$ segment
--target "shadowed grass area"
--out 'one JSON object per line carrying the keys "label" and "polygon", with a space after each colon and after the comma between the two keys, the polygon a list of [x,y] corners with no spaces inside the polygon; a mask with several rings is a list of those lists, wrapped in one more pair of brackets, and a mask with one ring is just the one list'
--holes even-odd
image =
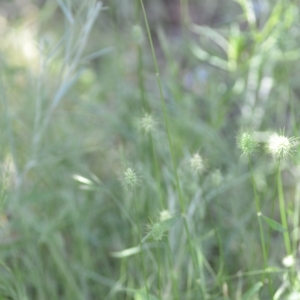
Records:
{"label": "shadowed grass area", "polygon": [[1,148],[0,241],[0,300],[47,299],[208,300],[300,299],[298,243],[299,237],[299,65],[299,8],[295,1],[157,1],[69,1],[29,1],[0,3],[0,29],[2,40],[0,47]]}

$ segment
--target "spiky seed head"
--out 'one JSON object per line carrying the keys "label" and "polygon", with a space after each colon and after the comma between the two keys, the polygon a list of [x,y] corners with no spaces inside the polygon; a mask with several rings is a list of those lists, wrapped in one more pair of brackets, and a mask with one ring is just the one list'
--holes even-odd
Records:
{"label": "spiky seed head", "polygon": [[129,188],[133,188],[137,186],[138,184],[138,177],[136,173],[132,168],[129,167],[125,170],[124,175],[124,181],[125,185]]}
{"label": "spiky seed head", "polygon": [[135,25],[134,27],[133,25],[132,32],[132,36],[134,40],[137,45],[142,45],[144,41],[144,33],[142,27],[139,25]]}
{"label": "spiky seed head", "polygon": [[254,135],[253,131],[249,130],[241,130],[237,137],[237,142],[238,148],[240,148],[242,152],[242,155],[251,155],[255,152],[257,147],[258,147],[258,143],[255,138]]}
{"label": "spiky seed head", "polygon": [[274,133],[269,138],[267,145],[267,149],[270,154],[275,158],[280,159],[284,159],[293,154],[298,143],[298,139],[293,137],[288,137]]}
{"label": "spiky seed head", "polygon": [[150,226],[149,224],[149,230],[151,238],[155,241],[157,241],[157,242],[162,240],[164,236],[164,230],[162,225],[158,222],[154,223],[153,222]]}
{"label": "spiky seed head", "polygon": [[155,122],[153,118],[150,114],[146,113],[145,113],[144,117],[140,120],[140,126],[142,130],[146,133],[153,132],[155,128]]}
{"label": "spiky seed head", "polygon": [[195,153],[190,159],[190,165],[191,167],[195,172],[200,174],[204,171],[205,167],[203,158],[201,157],[199,153]]}

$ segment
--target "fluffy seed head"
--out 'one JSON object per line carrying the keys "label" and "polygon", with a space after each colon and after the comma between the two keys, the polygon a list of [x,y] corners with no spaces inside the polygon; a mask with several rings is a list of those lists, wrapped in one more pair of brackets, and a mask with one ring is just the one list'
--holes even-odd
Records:
{"label": "fluffy seed head", "polygon": [[204,171],[205,167],[203,158],[201,157],[199,153],[197,153],[193,155],[193,156],[190,160],[190,165],[193,170],[197,173],[202,173]]}
{"label": "fluffy seed head", "polygon": [[252,155],[255,151],[258,146],[258,143],[254,137],[254,133],[252,131],[248,130],[245,131],[243,130],[238,134],[237,139],[237,143],[238,147],[242,150],[242,155]]}
{"label": "fluffy seed head", "polygon": [[292,155],[295,149],[293,149],[297,146],[298,142],[296,138],[292,137],[289,138],[283,135],[279,135],[275,133],[270,136],[268,141],[267,148],[268,152],[274,156],[272,157],[279,159],[284,159],[288,157],[286,156]]}
{"label": "fluffy seed head", "polygon": [[127,187],[132,188],[136,187],[138,184],[138,177],[136,173],[132,168],[129,167],[125,170],[124,175],[124,182]]}
{"label": "fluffy seed head", "polygon": [[282,259],[282,264],[286,267],[291,267],[295,264],[295,260],[293,256],[291,255],[287,256]]}
{"label": "fluffy seed head", "polygon": [[164,221],[169,219],[173,216],[171,214],[168,210],[164,210],[160,212],[160,221]]}
{"label": "fluffy seed head", "polygon": [[141,129],[146,133],[153,132],[153,131],[155,127],[155,122],[153,118],[150,114],[146,113],[142,119],[141,118],[140,125]]}

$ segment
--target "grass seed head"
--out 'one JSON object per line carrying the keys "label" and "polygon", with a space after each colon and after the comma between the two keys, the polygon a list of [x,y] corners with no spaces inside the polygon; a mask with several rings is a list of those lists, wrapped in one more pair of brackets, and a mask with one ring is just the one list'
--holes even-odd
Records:
{"label": "grass seed head", "polygon": [[193,170],[197,173],[201,174],[204,171],[205,167],[204,161],[202,157],[201,157],[199,153],[197,153],[192,156],[190,160],[190,165]]}
{"label": "grass seed head", "polygon": [[158,242],[162,240],[164,236],[164,229],[162,225],[158,222],[154,223],[152,223],[152,224],[148,226],[149,232],[151,237],[154,241]]}
{"label": "grass seed head", "polygon": [[258,143],[255,138],[254,135],[253,131],[249,130],[241,130],[237,137],[237,142],[238,148],[240,148],[242,152],[242,155],[251,155],[255,152],[257,147],[258,147]]}
{"label": "grass seed head", "polygon": [[146,113],[142,119],[140,121],[140,127],[145,133],[149,133],[154,131],[155,127],[155,122],[153,118],[150,114]]}
{"label": "grass seed head", "polygon": [[124,184],[129,188],[133,188],[137,186],[139,181],[138,177],[136,173],[132,168],[128,167],[125,171],[123,181],[124,179]]}
{"label": "grass seed head", "polygon": [[276,133],[273,133],[269,138],[267,145],[267,151],[275,158],[280,159],[284,159],[292,155],[295,150],[296,145],[297,147],[298,142],[297,138],[291,137],[290,138],[283,135],[280,135]]}
{"label": "grass seed head", "polygon": [[160,212],[160,221],[164,221],[169,219],[173,216],[171,214],[168,210],[164,210]]}

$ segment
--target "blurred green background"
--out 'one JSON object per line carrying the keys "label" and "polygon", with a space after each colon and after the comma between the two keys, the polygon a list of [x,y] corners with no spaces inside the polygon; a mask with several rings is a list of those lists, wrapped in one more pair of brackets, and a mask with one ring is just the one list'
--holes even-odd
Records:
{"label": "blurred green background", "polygon": [[[92,0],[0,1],[0,50],[1,146],[0,150],[2,179],[0,227],[0,299],[148,299],[144,294],[146,285],[154,299],[201,299],[198,285],[205,285],[205,299],[271,299],[266,286],[261,291],[242,296],[261,280],[262,260],[258,227],[247,161],[234,144],[240,127],[251,127],[257,134],[262,145],[252,159],[263,213],[279,222],[275,174],[276,165],[271,157],[264,154],[264,143],[269,132],[284,130],[287,135],[299,136],[299,76],[300,38],[298,1],[162,0],[148,0],[144,2],[159,68],[172,142],[172,150],[185,203],[184,216],[165,234],[164,243],[150,243],[143,258],[140,254],[119,258],[113,257],[112,253],[137,246],[140,239],[136,232],[136,226],[144,238],[148,225],[157,220],[160,212],[166,209],[176,216],[182,213],[168,142],[168,137],[151,50],[140,2],[131,0],[113,0],[98,2]],[[298,239],[299,169],[299,150],[294,157],[282,164],[282,175],[294,247]],[[273,231],[266,225],[264,229],[268,238],[269,264],[275,271],[271,274],[275,291],[282,287],[284,270],[281,261],[284,256],[284,246],[281,232]],[[195,249],[199,249],[205,281],[200,284],[189,255],[183,217],[189,225]],[[130,166],[141,178],[136,192],[127,191],[122,184],[123,171]],[[198,151],[204,156],[205,172],[198,177],[189,168],[189,158]],[[155,120],[156,129],[150,137],[139,129],[139,120],[148,112]],[[284,289],[286,297],[299,289],[299,283]],[[249,276],[239,276],[252,270]]]}

